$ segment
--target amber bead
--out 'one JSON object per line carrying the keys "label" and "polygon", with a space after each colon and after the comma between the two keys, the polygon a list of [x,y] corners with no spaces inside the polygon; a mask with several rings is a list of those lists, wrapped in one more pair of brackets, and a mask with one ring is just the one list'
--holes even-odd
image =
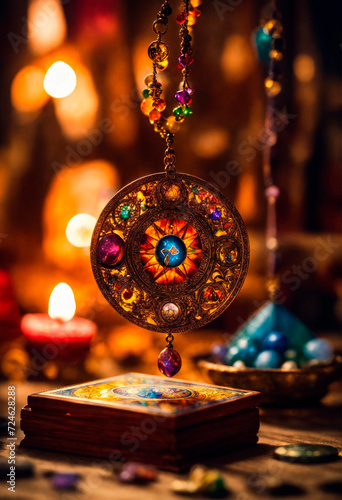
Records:
{"label": "amber bead", "polygon": [[144,114],[148,116],[153,109],[153,101],[151,98],[147,98],[142,101],[140,106],[143,113]]}
{"label": "amber bead", "polygon": [[157,121],[161,118],[161,114],[157,109],[153,109],[149,114],[149,119],[152,124]]}
{"label": "amber bead", "polygon": [[157,99],[154,104],[154,108],[161,112],[166,108],[166,104],[165,100],[161,99]]}
{"label": "amber bead", "polygon": [[277,95],[281,92],[282,88],[281,84],[277,81],[272,80],[271,78],[267,78],[265,81],[265,85],[266,93],[269,97],[273,97]]}
{"label": "amber bead", "polygon": [[158,121],[154,123],[154,129],[155,131],[160,133],[164,131],[165,133],[165,129],[167,121],[165,117],[161,116],[159,120]]}
{"label": "amber bead", "polygon": [[150,58],[153,62],[155,62],[159,63],[163,61],[167,58],[169,54],[169,50],[167,45],[161,41],[158,45],[158,42],[152,42],[149,47],[148,50],[148,54]]}
{"label": "amber bead", "polygon": [[144,82],[147,87],[150,86],[150,85],[153,81],[153,76],[154,75],[150,74],[146,76]]}
{"label": "amber bead", "polygon": [[168,64],[169,64],[167,59],[163,60],[165,61],[161,61],[161,62],[156,64],[157,69],[160,71],[164,71],[168,66]]}
{"label": "amber bead", "polygon": [[167,118],[166,128],[167,130],[172,133],[177,133],[180,129],[181,126],[179,120],[178,122],[175,116],[171,116]]}

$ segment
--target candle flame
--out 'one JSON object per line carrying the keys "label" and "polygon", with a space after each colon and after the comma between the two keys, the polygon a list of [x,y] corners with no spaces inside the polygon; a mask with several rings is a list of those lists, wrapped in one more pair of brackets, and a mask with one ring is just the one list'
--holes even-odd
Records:
{"label": "candle flame", "polygon": [[72,319],[74,315],[76,310],[76,306],[74,294],[71,288],[68,284],[64,283],[58,283],[53,290],[50,296],[48,312],[49,316],[53,319],[58,319],[66,322]]}

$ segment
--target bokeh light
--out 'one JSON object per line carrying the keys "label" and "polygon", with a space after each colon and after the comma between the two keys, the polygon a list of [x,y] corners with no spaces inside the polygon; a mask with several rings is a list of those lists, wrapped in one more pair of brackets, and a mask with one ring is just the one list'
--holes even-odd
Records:
{"label": "bokeh light", "polygon": [[31,51],[36,55],[43,55],[59,47],[63,42],[66,36],[66,23],[62,6],[60,0],[31,0],[28,9],[28,38]]}
{"label": "bokeh light", "polygon": [[310,82],[314,78],[316,70],[315,63],[313,59],[310,55],[304,54],[299,54],[295,59],[293,65],[294,73],[297,79],[301,82],[305,83]]}
{"label": "bokeh light", "polygon": [[20,112],[27,113],[39,111],[46,103],[49,98],[48,94],[45,92],[43,84],[44,80],[44,71],[37,66],[31,65],[26,66],[18,72],[13,81],[11,87],[11,98],[13,107]]}
{"label": "bokeh light", "polygon": [[63,98],[69,96],[75,89],[77,81],[75,71],[69,65],[62,61],[57,61],[51,65],[46,74],[44,80],[44,88],[47,93],[51,96],[55,98]]}
{"label": "bokeh light", "polygon": [[221,57],[221,64],[226,80],[235,83],[245,80],[253,71],[255,63],[252,49],[250,45],[244,37],[240,35],[235,34],[227,37]]}
{"label": "bokeh light", "polygon": [[77,85],[74,91],[68,95],[63,99],[58,99],[54,101],[56,115],[64,134],[69,138],[75,140],[82,138],[94,128],[99,105],[99,98],[97,94],[92,76],[89,70],[79,61],[75,59],[73,63],[77,76]]}
{"label": "bokeh light", "polygon": [[90,246],[92,234],[94,227],[96,223],[96,218],[91,215],[83,213],[84,214],[78,214],[71,218],[66,228],[66,236],[68,240],[73,246],[82,248]]}

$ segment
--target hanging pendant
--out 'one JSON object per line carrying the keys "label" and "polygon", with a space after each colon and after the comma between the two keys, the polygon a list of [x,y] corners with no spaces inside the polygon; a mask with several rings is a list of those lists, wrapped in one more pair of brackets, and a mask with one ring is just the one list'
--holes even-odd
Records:
{"label": "hanging pendant", "polygon": [[172,377],[180,371],[182,364],[181,356],[173,347],[173,343],[174,337],[169,333],[166,337],[166,341],[168,342],[167,347],[159,353],[158,362],[158,368],[162,374],[168,377]]}
{"label": "hanging pendant", "polygon": [[[215,188],[199,178],[186,174],[172,172],[154,174],[137,180],[121,189],[110,201],[102,212],[94,230],[91,247],[91,262],[95,278],[101,291],[110,304],[125,318],[143,328],[169,334],[194,330],[210,322],[222,313],[240,291],[248,270],[249,256],[249,244],[245,225],[235,206]],[[159,356],[158,364],[161,372],[171,377],[180,370],[181,360],[171,343]]]}

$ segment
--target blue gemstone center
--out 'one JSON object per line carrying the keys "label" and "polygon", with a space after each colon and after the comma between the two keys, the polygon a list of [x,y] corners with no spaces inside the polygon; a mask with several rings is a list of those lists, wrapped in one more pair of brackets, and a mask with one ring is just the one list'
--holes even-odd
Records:
{"label": "blue gemstone center", "polygon": [[156,246],[155,253],[157,259],[160,264],[165,267],[177,267],[183,262],[186,257],[187,252],[186,247],[182,239],[177,236],[173,235],[166,235],[159,240]]}

